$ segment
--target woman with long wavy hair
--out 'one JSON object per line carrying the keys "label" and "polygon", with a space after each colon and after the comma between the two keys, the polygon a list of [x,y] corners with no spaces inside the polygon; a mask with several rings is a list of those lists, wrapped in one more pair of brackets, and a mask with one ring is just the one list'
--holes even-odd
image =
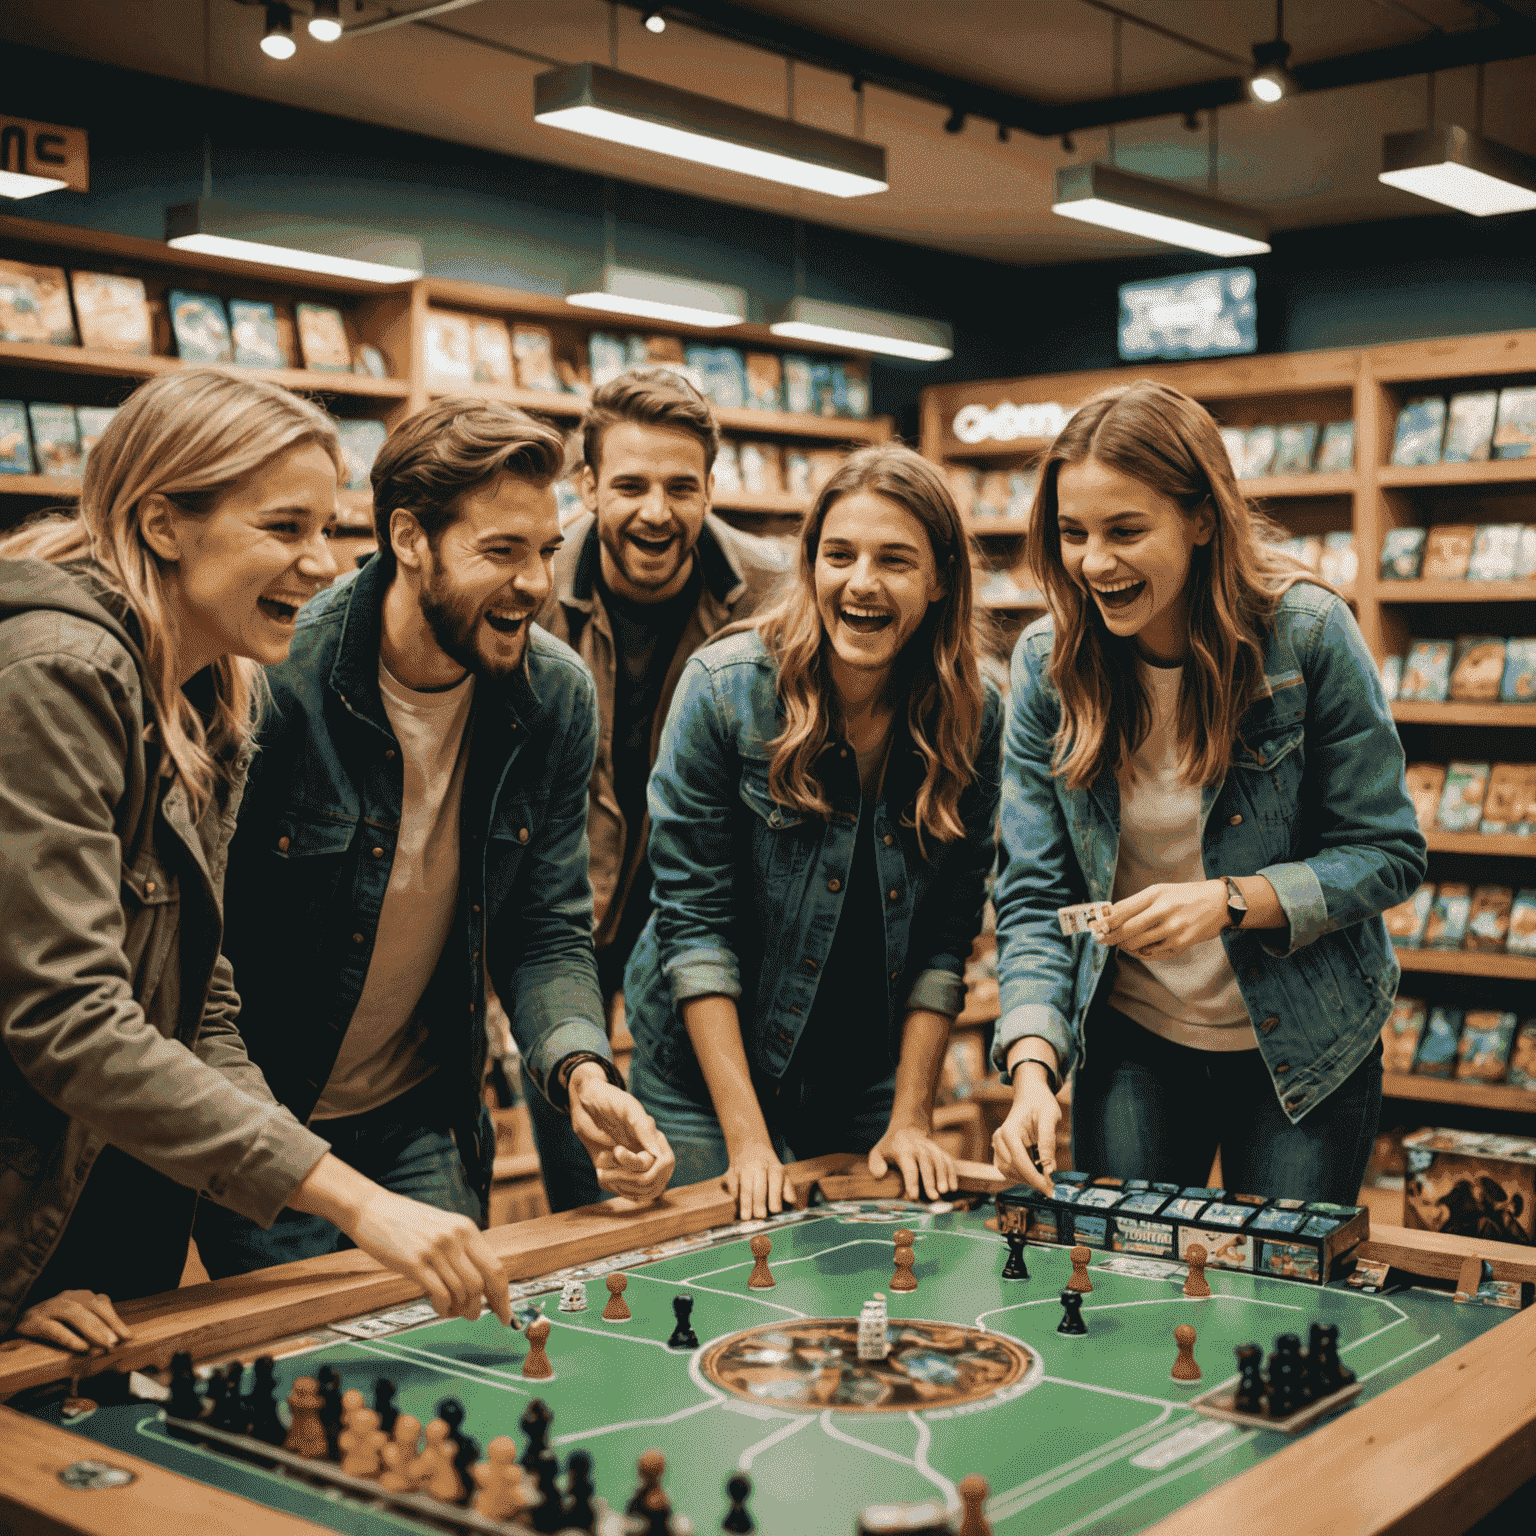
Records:
{"label": "woman with long wavy hair", "polygon": [[844,1149],[867,1151],[873,1173],[899,1168],[910,1196],[953,1189],[954,1161],[930,1138],[932,1099],[951,1021],[963,1003],[963,968],[978,928],[994,843],[1002,702],[977,665],[969,553],[955,505],[938,471],[909,449],[884,445],[853,454],[821,491],[803,529],[797,573],[779,604],[695,654],[680,678],[648,789],[655,909],[625,972],[626,1013],[636,1044],[631,1086],[676,1151],[675,1184],[724,1175],[744,1219],[792,1204],[784,1160]]}
{"label": "woman with long wavy hair", "polygon": [[[1084,403],[1045,454],[1028,535],[1028,555],[1051,612],[1025,630],[1014,652],[1004,759],[997,905],[1001,1007],[993,1060],[1013,1081],[1015,1103],[993,1142],[1003,1172],[1049,1187],[1061,1080],[1074,1069],[1073,1166],[1105,1174],[1203,1186],[1218,1150],[1226,1187],[1269,1196],[1354,1202],[1377,1126],[1381,1089],[1379,1035],[1399,977],[1381,914],[1414,891],[1426,869],[1426,847],[1405,789],[1403,752],[1371,657],[1343,598],[1276,548],[1274,527],[1241,496],[1214,420],[1197,402],[1162,384],[1143,381]],[[1100,904],[1072,934],[1057,912],[1085,902]]]}
{"label": "woman with long wavy hair", "polygon": [[70,1348],[110,1347],[129,1334],[111,1302],[175,1287],[184,1266],[198,1192],[266,1224],[286,1205],[328,1216],[375,1257],[417,1280],[439,1308],[477,1316],[482,1291],[505,1316],[507,1289],[474,1224],[383,1190],[349,1169],[273,1098],[237,1033],[238,998],[221,947],[223,874],[264,690],[261,667],[286,657],[298,608],[337,574],[328,544],[342,460],[333,423],[316,406],[276,386],[210,369],[167,372],[130,396],[91,453],[77,513],[46,518],[0,540],[0,904],[0,1273],[0,1327]]}

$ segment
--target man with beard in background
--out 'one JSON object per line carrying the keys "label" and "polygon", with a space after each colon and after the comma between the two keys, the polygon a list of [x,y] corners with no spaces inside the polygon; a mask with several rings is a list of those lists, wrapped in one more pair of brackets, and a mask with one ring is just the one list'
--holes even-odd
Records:
{"label": "man with beard in background", "polygon": [[[564,463],[558,432],[506,404],[447,398],[407,419],[384,444],[372,473],[378,555],[302,609],[288,660],[267,672],[272,694],[233,843],[226,885],[224,944],[242,1000],[240,1032],[278,1099],[330,1141],[334,1153],[382,1185],[485,1223],[495,1137],[480,1094],[486,1056],[486,976],[503,1002],[528,1073],[602,1192],[649,1200],[665,1187],[674,1159],[653,1121],[625,1090],[606,1037],[592,945],[592,899],[586,862],[586,793],[599,731],[592,681],[571,649],[533,626],[561,540],[552,485]],[[206,1203],[195,1231],[201,1257],[214,1278],[334,1250],[347,1242],[328,1221],[285,1210],[269,1231]]]}

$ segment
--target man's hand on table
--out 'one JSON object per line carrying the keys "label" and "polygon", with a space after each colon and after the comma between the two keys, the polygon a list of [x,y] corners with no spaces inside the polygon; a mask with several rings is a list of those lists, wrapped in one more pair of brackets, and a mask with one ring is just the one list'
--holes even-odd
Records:
{"label": "man's hand on table", "polygon": [[634,1096],[610,1083],[600,1064],[583,1060],[572,1070],[567,1084],[572,1128],[592,1158],[600,1187],[609,1194],[618,1195],[643,1203],[656,1199],[666,1187],[675,1167],[675,1156],[656,1124]]}

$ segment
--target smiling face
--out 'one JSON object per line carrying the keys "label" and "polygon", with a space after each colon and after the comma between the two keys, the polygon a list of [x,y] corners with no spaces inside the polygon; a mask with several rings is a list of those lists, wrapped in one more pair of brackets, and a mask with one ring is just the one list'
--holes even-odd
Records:
{"label": "smiling face", "polygon": [[1209,507],[1187,517],[1174,500],[1090,458],[1059,468],[1056,491],[1061,560],[1068,577],[1086,590],[1111,633],[1132,641],[1148,660],[1167,663],[1181,660],[1188,650],[1188,582],[1193,550],[1211,541],[1215,523]]}
{"label": "smiling face", "polygon": [[682,429],[620,421],[607,428],[602,437],[599,470],[583,465],[577,483],[586,506],[596,515],[603,579],[614,593],[636,602],[660,602],[682,590],[692,569],[690,559],[712,497],[713,477],[706,469],[704,446],[698,437]]}
{"label": "smiling face", "polygon": [[816,605],[833,652],[833,677],[875,673],[887,678],[901,651],[923,621],[930,605],[944,595],[931,542],[921,520],[892,499],[871,490],[858,490],[838,498],[826,513],[820,532],[814,567]]}
{"label": "smiling face", "polygon": [[328,540],[336,512],[337,468],[326,449],[310,443],[277,456],[230,489],[205,516],[188,516],[158,494],[145,499],[143,534],[155,552],[170,563],[166,600],[177,625],[179,670],[183,681],[227,653],[273,666],[286,658],[298,608],[330,583],[339,571]]}
{"label": "smiling face", "polygon": [[417,600],[421,616],[439,650],[462,668],[488,678],[505,677],[517,668],[525,653],[532,616],[552,588],[551,562],[562,541],[553,490],[502,474],[488,486],[462,497],[459,516],[442,530],[434,552],[412,519],[418,568]]}

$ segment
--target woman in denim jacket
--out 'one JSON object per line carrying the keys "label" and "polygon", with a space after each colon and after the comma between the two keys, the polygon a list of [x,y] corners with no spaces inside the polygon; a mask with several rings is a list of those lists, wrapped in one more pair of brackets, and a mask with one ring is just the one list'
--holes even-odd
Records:
{"label": "woman in denim jacket", "polygon": [[875,447],[853,455],[822,490],[803,530],[797,580],[777,607],[696,654],[680,678],[648,789],[656,909],[627,966],[624,997],[636,1047],[630,1085],[676,1151],[675,1185],[722,1175],[746,1219],[794,1202],[782,1161],[848,1148],[867,1152],[873,1173],[900,1168],[910,1197],[954,1188],[954,1161],[929,1138],[932,1097],[993,860],[1002,708],[996,689],[981,679],[972,631],[972,583],[966,540],[952,498],[936,469],[905,447]]}
{"label": "woman in denim jacket", "polygon": [[[1427,850],[1404,786],[1404,758],[1373,661],[1345,602],[1274,547],[1272,527],[1243,500],[1215,424],[1203,407],[1169,387],[1145,381],[1097,397],[1080,408],[1044,457],[1028,550],[1052,614],[1027,628],[1014,652],[1005,754],[997,905],[1002,1009],[993,1059],[1013,1080],[1015,1103],[993,1140],[1000,1168],[1044,1189],[1053,1168],[1059,1081],[1074,1068],[1073,1161],[1094,1172],[1204,1185],[1219,1148],[1227,1188],[1275,1196],[1354,1202],[1377,1125],[1381,1091],[1379,1035],[1400,975],[1380,913],[1406,899],[1425,875]],[[1090,932],[1065,935],[1057,909],[1084,902],[1111,904]]]}

